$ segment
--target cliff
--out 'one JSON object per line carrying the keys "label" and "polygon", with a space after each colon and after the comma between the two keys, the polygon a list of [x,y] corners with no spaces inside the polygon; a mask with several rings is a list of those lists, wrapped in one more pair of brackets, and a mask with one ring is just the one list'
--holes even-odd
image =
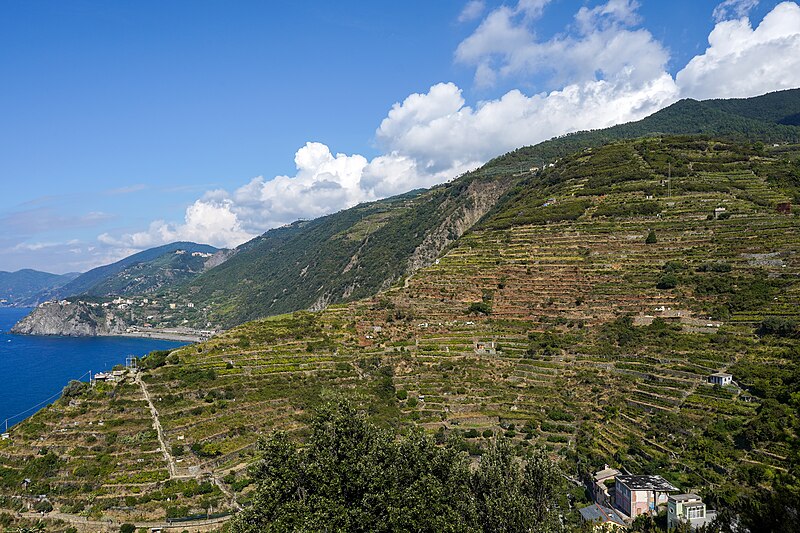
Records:
{"label": "cliff", "polygon": [[15,325],[10,332],[18,334],[40,335],[86,336],[115,335],[125,333],[127,326],[116,315],[106,313],[102,307],[95,307],[91,304],[80,302],[74,303],[63,300],[46,302],[40,305]]}

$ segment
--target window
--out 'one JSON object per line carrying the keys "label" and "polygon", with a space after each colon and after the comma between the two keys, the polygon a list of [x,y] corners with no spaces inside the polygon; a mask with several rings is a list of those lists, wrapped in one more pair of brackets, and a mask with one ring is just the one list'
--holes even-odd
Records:
{"label": "window", "polygon": [[686,517],[691,520],[694,519],[703,518],[705,513],[704,512],[704,508],[701,506],[695,506],[691,507],[686,507]]}

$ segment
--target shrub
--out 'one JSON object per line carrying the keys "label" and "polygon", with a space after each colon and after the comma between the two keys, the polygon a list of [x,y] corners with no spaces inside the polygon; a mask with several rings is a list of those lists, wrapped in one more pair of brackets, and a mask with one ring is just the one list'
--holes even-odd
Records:
{"label": "shrub", "polygon": [[668,273],[661,276],[656,286],[659,289],[672,289],[676,287],[678,283],[678,279],[673,273]]}
{"label": "shrub", "polygon": [[479,436],[478,430],[474,429],[469,429],[464,433],[464,437],[467,438],[475,438]]}
{"label": "shrub", "polygon": [[672,260],[667,262],[663,265],[662,270],[666,273],[671,273],[678,272],[686,270],[687,266],[683,261]]}
{"label": "shrub", "polygon": [[492,430],[491,429],[487,429],[482,432],[482,436],[485,438],[491,438],[494,434]]}
{"label": "shrub", "polygon": [[125,523],[120,526],[120,533],[133,533],[137,530],[136,529],[135,525],[130,523]]}
{"label": "shrub", "polygon": [[166,362],[166,360],[171,351],[167,350],[157,350],[151,352],[144,357],[140,362],[140,366],[146,369],[154,369],[163,366]]}
{"label": "shrub", "polygon": [[405,400],[409,397],[407,391],[403,390],[399,390],[396,392],[396,396],[398,400]]}
{"label": "shrub", "polygon": [[35,504],[34,509],[38,512],[45,513],[50,513],[53,509],[53,505],[49,501],[45,499],[40,501]]}
{"label": "shrub", "polygon": [[487,315],[491,314],[491,306],[488,302],[482,301],[480,302],[475,302],[471,303],[467,310],[467,314],[471,314],[475,313]]}
{"label": "shrub", "polygon": [[82,395],[89,388],[89,384],[81,381],[75,380],[71,380],[68,385],[63,388],[62,393],[62,398],[73,398]]}
{"label": "shrub", "polygon": [[715,272],[724,273],[731,272],[733,266],[728,263],[720,262],[710,262],[704,264],[697,268],[697,272]]}
{"label": "shrub", "polygon": [[758,335],[772,335],[780,337],[793,337],[798,335],[798,325],[796,321],[788,318],[780,317],[768,317],[762,321],[757,331]]}

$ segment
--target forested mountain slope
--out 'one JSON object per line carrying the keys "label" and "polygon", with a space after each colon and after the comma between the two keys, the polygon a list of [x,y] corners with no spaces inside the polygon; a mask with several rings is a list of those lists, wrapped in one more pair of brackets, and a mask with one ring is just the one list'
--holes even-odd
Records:
{"label": "forested mountain slope", "polygon": [[212,310],[201,317],[225,328],[255,318],[301,309],[318,309],[333,303],[353,300],[374,294],[421,267],[432,264],[436,257],[486,213],[506,191],[529,177],[531,168],[545,165],[574,152],[615,140],[663,133],[716,135],[725,137],[758,139],[768,143],[800,140],[800,128],[777,123],[800,109],[800,90],[790,90],[749,99],[705,101],[682,100],[642,120],[601,130],[577,133],[557,138],[501,156],[445,185],[359,206],[311,221],[303,221],[270,231],[242,246],[232,259],[192,281],[181,293]]}
{"label": "forested mountain slope", "polygon": [[[95,268],[82,274],[49,295],[53,299],[82,295],[99,296],[144,293],[163,287],[165,279],[176,277],[178,281],[183,281],[183,275],[172,276],[171,273],[178,271],[194,272],[202,270],[202,257],[199,265],[195,265],[197,257],[192,263],[192,253],[213,254],[219,250],[209,245],[186,242],[177,242],[139,252],[114,263]],[[185,251],[189,258],[175,262],[171,256],[179,250]]]}
{"label": "forested mountain slope", "polygon": [[0,300],[4,300],[0,305],[17,306],[32,306],[39,303],[41,294],[55,289],[69,282],[80,274],[74,273],[60,275],[28,269],[23,269],[13,272],[0,272]]}
{"label": "forested mountain slope", "polygon": [[[521,455],[533,445],[544,446],[572,477],[582,477],[606,463],[640,474],[661,474],[685,492],[697,492],[716,508],[742,511],[748,503],[792,495],[798,463],[796,395],[800,392],[800,343],[797,323],[800,306],[800,230],[788,202],[796,202],[800,173],[800,146],[666,136],[617,142],[564,156],[555,166],[526,174],[473,229],[454,242],[445,254],[400,285],[371,297],[313,313],[301,312],[248,322],[204,343],[145,358],[143,378],[158,417],[166,449],[162,449],[145,396],[137,383],[100,384],[93,390],[77,387],[63,399],[12,429],[10,440],[0,442],[0,492],[6,495],[46,493],[63,508],[96,516],[178,516],[234,506],[229,495],[202,474],[207,471],[241,504],[251,496],[245,467],[253,458],[255,441],[268,429],[285,429],[294,439],[304,439],[309,410],[331,394],[346,394],[378,421],[401,428],[416,424],[443,438],[460,433],[466,451],[477,456],[489,438],[508,438]],[[721,388],[705,384],[709,373],[730,371],[738,386]]]}

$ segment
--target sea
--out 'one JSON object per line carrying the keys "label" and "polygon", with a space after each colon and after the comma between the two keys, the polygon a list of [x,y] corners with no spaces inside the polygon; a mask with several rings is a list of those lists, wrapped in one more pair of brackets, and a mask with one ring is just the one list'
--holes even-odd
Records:
{"label": "sea", "polygon": [[0,430],[5,430],[6,419],[9,427],[29,417],[42,407],[56,400],[64,386],[72,379],[89,380],[89,371],[93,373],[111,370],[116,364],[125,364],[127,355],[141,356],[155,350],[174,349],[186,342],[125,337],[77,337],[16,335],[9,333],[11,327],[32,310],[21,308],[0,308]]}

